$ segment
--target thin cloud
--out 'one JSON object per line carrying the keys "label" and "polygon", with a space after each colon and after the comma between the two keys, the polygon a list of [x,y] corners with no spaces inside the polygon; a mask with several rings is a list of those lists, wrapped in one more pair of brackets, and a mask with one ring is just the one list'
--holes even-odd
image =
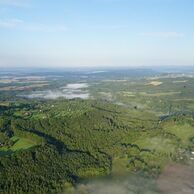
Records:
{"label": "thin cloud", "polygon": [[175,32],[150,32],[146,33],[142,33],[138,34],[141,36],[150,37],[154,37],[169,38],[179,38],[184,37],[184,34],[183,33]]}
{"label": "thin cloud", "polygon": [[30,25],[25,25],[21,28],[24,30],[31,31],[35,31],[50,32],[63,32],[67,31],[68,28],[66,26],[62,25],[53,25],[37,24],[28,24]]}
{"label": "thin cloud", "polygon": [[14,18],[16,19],[8,19],[4,20],[0,19],[0,28],[16,29],[30,31],[35,31],[52,32],[60,32],[67,31],[67,27],[66,26],[61,24],[49,25],[33,23],[27,23],[20,19]]}
{"label": "thin cloud", "polygon": [[19,19],[10,19],[6,20],[0,20],[0,28],[14,28],[19,26],[23,24],[23,21]]}
{"label": "thin cloud", "polygon": [[22,7],[28,7],[29,6],[28,1],[29,0],[0,0],[0,4],[3,5],[11,6]]}
{"label": "thin cloud", "polygon": [[129,27],[126,25],[120,25],[114,24],[116,25],[95,25],[91,27],[95,29],[99,29],[102,30],[100,29],[105,30],[116,30],[125,29]]}

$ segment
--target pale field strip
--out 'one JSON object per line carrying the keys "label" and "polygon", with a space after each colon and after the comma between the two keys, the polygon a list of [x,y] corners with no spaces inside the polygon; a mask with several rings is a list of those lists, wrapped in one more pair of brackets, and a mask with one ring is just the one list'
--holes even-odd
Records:
{"label": "pale field strip", "polygon": [[20,90],[25,90],[29,89],[42,87],[50,85],[48,84],[33,84],[35,85],[23,86],[14,86],[0,87],[0,91],[5,91]]}
{"label": "pale field strip", "polygon": [[6,78],[8,77],[4,78],[6,77],[0,77],[0,83],[8,84],[9,83],[18,82],[19,84],[19,82],[23,83],[21,82],[25,83],[25,81],[28,82],[43,82],[46,77],[44,76],[15,76],[17,77],[12,77]]}
{"label": "pale field strip", "polygon": [[177,80],[173,81],[173,83],[185,83],[189,81],[187,80]]}
{"label": "pale field strip", "polygon": [[179,94],[182,92],[168,92],[154,93],[139,92],[128,92],[124,91],[122,92],[123,96],[132,97],[134,97],[138,95],[150,97],[167,96]]}
{"label": "pale field strip", "polygon": [[17,82],[17,80],[13,79],[0,79],[0,83],[7,84],[15,82]]}
{"label": "pale field strip", "polygon": [[[146,85],[149,85],[158,86],[162,84],[162,82],[157,79],[160,79],[162,77],[149,77],[151,78],[147,78],[147,80],[152,81],[148,84]],[[187,80],[176,80],[172,81],[172,83],[185,83],[189,81]]]}
{"label": "pale field strip", "polygon": [[175,101],[194,101],[194,97],[193,99],[191,98],[181,98],[183,99],[179,98],[177,99],[172,100]]}

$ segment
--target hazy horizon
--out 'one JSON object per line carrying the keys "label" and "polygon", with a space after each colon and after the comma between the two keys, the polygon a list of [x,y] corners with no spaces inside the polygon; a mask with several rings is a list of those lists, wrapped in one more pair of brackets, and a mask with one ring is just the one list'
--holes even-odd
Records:
{"label": "hazy horizon", "polygon": [[64,1],[60,0],[56,1],[20,0],[0,0],[0,67],[67,67],[118,67],[122,66],[126,67],[169,66],[194,66],[194,59],[193,55],[194,47],[194,37],[193,16],[194,2],[191,0],[138,0],[134,1],[128,0],[82,0]]}

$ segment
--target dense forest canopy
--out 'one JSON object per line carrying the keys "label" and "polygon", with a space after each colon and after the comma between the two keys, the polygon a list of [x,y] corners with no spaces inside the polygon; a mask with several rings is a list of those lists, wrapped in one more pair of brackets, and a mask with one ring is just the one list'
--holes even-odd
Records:
{"label": "dense forest canopy", "polygon": [[[157,193],[161,192],[156,182],[163,172],[168,164],[178,164],[193,165],[194,145],[194,113],[192,109],[193,102],[191,98],[193,94],[189,92],[194,81],[192,77],[173,77],[165,74],[153,76],[149,75],[132,77],[126,74],[124,80],[120,74],[110,74],[102,73],[97,76],[93,74],[85,76],[80,73],[79,75],[58,76],[44,75],[44,81],[50,83],[40,88],[31,88],[31,83],[24,82],[25,87],[18,81],[9,83],[1,78],[0,85],[1,92],[0,113],[0,193],[90,193],[87,186],[77,186],[90,179],[94,179],[98,177],[112,177],[114,183],[116,177],[128,176],[128,184],[134,183],[130,188],[133,193],[144,193],[148,192]],[[71,91],[76,97],[68,98],[63,95]],[[77,98],[78,92],[82,94],[90,93],[89,97],[81,96]],[[25,75],[27,80],[34,76]],[[18,80],[25,78],[15,75]],[[43,89],[48,92],[40,94]],[[53,96],[52,91],[59,96]],[[141,186],[136,183],[141,180]],[[150,185],[146,190],[145,185]],[[59,93],[60,88],[63,92]]]}

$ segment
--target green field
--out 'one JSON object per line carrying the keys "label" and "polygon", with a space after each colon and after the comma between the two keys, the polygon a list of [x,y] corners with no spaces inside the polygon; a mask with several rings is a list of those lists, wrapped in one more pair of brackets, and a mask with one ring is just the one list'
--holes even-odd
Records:
{"label": "green field", "polygon": [[11,140],[14,142],[13,146],[8,147],[6,146],[0,148],[0,153],[1,157],[2,155],[11,154],[19,151],[26,150],[35,146],[36,144],[37,146],[36,142],[34,142],[31,140],[26,138],[22,138],[14,136],[13,138],[12,136]]}

